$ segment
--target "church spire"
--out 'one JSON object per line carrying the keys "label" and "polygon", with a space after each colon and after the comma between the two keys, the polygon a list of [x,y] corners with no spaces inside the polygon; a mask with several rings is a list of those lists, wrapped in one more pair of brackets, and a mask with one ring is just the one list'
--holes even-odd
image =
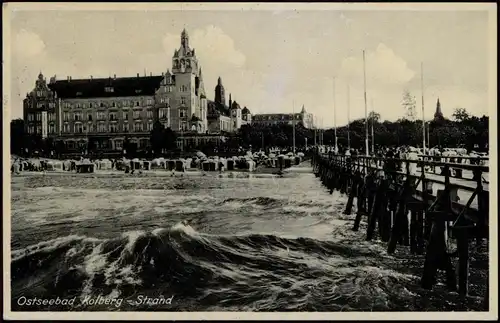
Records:
{"label": "church spire", "polygon": [[186,49],[189,48],[189,37],[187,32],[185,28],[184,28],[181,34],[181,43],[182,47]]}
{"label": "church spire", "polygon": [[434,116],[434,120],[436,121],[444,119],[443,112],[442,114],[441,106],[439,98],[437,99],[436,110]]}

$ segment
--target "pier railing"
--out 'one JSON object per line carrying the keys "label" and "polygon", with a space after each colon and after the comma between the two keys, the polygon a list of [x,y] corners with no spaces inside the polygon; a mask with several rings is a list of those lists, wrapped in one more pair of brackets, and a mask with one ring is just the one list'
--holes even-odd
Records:
{"label": "pier railing", "polygon": [[[488,158],[480,157],[463,157],[421,156],[420,160],[375,157],[371,156],[351,156],[315,153],[311,160],[314,171],[331,193],[336,189],[349,196],[344,214],[351,214],[355,198],[357,212],[352,230],[358,231],[363,217],[367,217],[367,224],[366,240],[372,240],[377,233],[381,240],[388,243],[387,250],[389,254],[394,253],[398,244],[410,247],[410,252],[416,254],[425,254],[424,270],[422,277],[422,286],[431,289],[436,282],[437,268],[445,269],[447,286],[452,290],[457,289],[457,280],[451,259],[458,256],[458,292],[462,295],[468,294],[469,260],[469,246],[471,242],[481,243],[488,238],[489,220],[489,180],[486,178],[489,172],[489,166],[481,165]],[[456,252],[448,253],[448,243],[452,240],[456,241]],[[461,163],[465,159],[470,163]]]}

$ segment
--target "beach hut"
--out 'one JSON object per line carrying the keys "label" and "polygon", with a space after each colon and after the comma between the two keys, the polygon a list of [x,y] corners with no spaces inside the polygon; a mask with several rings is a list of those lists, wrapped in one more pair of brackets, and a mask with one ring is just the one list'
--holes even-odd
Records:
{"label": "beach hut", "polygon": [[108,159],[105,159],[97,161],[97,165],[98,165],[97,169],[102,170],[111,170],[112,168],[112,162]]}
{"label": "beach hut", "polygon": [[133,160],[132,158],[131,165],[131,170],[138,170],[142,169],[142,163],[138,158],[134,158]]}
{"label": "beach hut", "polygon": [[181,158],[182,159],[175,160],[175,171],[180,172],[184,172],[186,168],[185,160]]}
{"label": "beach hut", "polygon": [[254,171],[255,171],[256,164],[254,160],[248,159],[250,160],[246,160],[246,169],[251,172]]}
{"label": "beach hut", "polygon": [[63,171],[63,163],[60,161],[55,160],[51,161],[48,161],[46,167],[47,165],[47,171]]}
{"label": "beach hut", "polygon": [[285,156],[284,159],[284,168],[290,168],[292,165],[292,160],[289,156]]}
{"label": "beach hut", "polygon": [[167,168],[170,172],[171,171],[175,170],[176,161],[174,160],[168,160],[167,163]]}
{"label": "beach hut", "polygon": [[213,159],[209,159],[209,171],[216,171],[217,169],[218,164],[217,160]]}
{"label": "beach hut", "polygon": [[235,162],[233,158],[228,158],[226,161],[226,165],[227,165],[226,169],[229,171],[233,171],[235,168]]}
{"label": "beach hut", "polygon": [[77,162],[75,162],[75,168],[77,173],[93,173],[95,170],[95,164],[93,163],[88,159],[82,159],[81,161]]}

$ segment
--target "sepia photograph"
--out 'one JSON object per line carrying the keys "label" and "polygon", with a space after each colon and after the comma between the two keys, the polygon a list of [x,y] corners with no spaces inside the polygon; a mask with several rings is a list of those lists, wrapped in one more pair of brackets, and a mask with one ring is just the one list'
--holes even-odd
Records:
{"label": "sepia photograph", "polygon": [[490,200],[490,190],[497,195],[496,4],[462,4],[148,3],[8,3],[3,5],[3,154],[4,318],[143,318],[166,312],[173,318],[263,318],[266,312],[276,318],[315,319],[364,318],[363,313],[389,318],[400,312],[402,318],[438,318],[434,312],[456,318],[498,318],[497,249],[497,199]]}

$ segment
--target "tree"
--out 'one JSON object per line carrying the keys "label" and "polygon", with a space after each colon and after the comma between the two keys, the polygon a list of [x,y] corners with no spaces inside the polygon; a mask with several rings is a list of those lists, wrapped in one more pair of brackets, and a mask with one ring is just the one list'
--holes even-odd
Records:
{"label": "tree", "polygon": [[169,127],[164,130],[164,133],[163,140],[164,144],[163,147],[168,150],[175,150],[177,147],[177,137],[174,131]]}
{"label": "tree", "polygon": [[373,121],[376,123],[380,121],[381,116],[380,114],[374,111],[371,111],[368,115],[368,119],[370,122]]}
{"label": "tree", "polygon": [[26,135],[24,131],[24,120],[20,119],[11,120],[10,127],[11,152],[13,154],[23,154],[23,149],[25,145],[26,139],[25,140]]}
{"label": "tree", "polygon": [[416,100],[414,96],[407,90],[405,90],[403,94],[402,105],[405,111],[406,116],[410,121],[414,121],[416,117]]}
{"label": "tree", "polygon": [[165,129],[163,125],[159,122],[158,121],[154,123],[153,128],[151,132],[150,139],[151,146],[153,150],[155,156],[159,156],[162,153],[164,146]]}
{"label": "tree", "polygon": [[462,122],[466,121],[466,120],[470,119],[470,116],[468,112],[467,112],[465,108],[457,108],[452,115],[455,121]]}

